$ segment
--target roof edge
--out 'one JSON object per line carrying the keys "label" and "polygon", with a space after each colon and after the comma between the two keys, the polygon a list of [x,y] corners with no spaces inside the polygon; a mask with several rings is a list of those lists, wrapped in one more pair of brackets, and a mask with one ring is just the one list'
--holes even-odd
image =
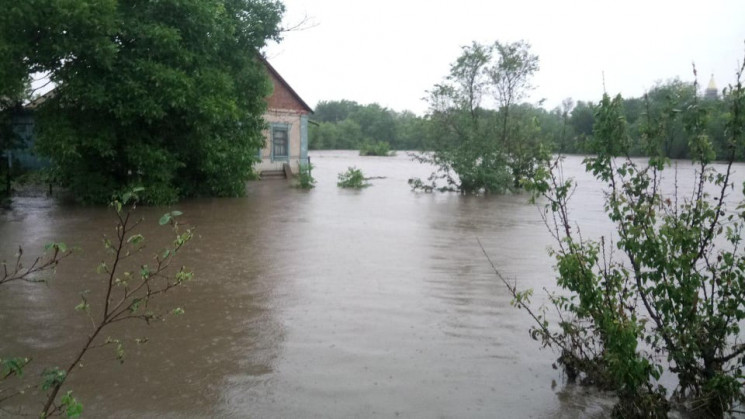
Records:
{"label": "roof edge", "polygon": [[259,53],[258,56],[260,61],[265,65],[269,72],[279,80],[290,92],[305,108],[309,113],[314,113],[313,109],[309,106],[291,86],[268,61],[264,56]]}

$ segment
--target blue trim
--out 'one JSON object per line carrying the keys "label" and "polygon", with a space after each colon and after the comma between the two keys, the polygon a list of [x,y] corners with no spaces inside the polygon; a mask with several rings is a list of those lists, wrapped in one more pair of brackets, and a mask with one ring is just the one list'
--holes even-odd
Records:
{"label": "blue trim", "polygon": [[308,115],[302,115],[300,125],[300,164],[307,164],[308,162]]}
{"label": "blue trim", "polygon": [[[270,132],[270,157],[272,162],[277,161],[289,161],[290,155],[291,155],[290,148],[291,143],[290,134],[292,125],[289,123],[279,123],[275,122],[270,124],[271,127]],[[274,134],[275,130],[285,130],[287,137],[287,142],[286,146],[287,150],[287,156],[274,156]]]}

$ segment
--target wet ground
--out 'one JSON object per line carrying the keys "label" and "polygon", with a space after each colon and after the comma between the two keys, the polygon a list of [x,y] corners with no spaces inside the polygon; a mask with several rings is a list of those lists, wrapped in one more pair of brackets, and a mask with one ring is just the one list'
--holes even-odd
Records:
{"label": "wet ground", "polygon": [[[528,204],[526,195],[479,197],[411,192],[406,181],[411,176],[427,177],[428,169],[409,160],[404,153],[392,158],[360,157],[351,152],[316,152],[311,155],[318,186],[309,192],[292,188],[284,181],[250,182],[246,198],[189,200],[173,207],[184,213],[183,221],[197,227],[197,237],[178,258],[196,272],[196,280],[160,302],[164,306],[182,306],[187,314],[149,326],[138,323],[122,324],[107,333],[113,337],[148,337],[147,345],[128,344],[125,364],[115,362],[112,348],[102,348],[87,358],[69,382],[90,417],[213,417],[302,418],[401,417],[443,418],[480,417],[603,417],[613,402],[604,395],[563,384],[561,373],[551,367],[556,355],[529,338],[527,314],[511,306],[507,290],[492,271],[477,242],[478,237],[501,272],[521,289],[534,287],[538,304],[553,283],[552,261],[545,251],[552,241],[535,205]],[[102,284],[94,269],[106,256],[101,245],[102,234],[113,234],[113,214],[107,209],[78,207],[42,197],[16,198],[11,208],[0,212],[0,259],[10,259],[19,244],[31,255],[52,239],[82,248],[62,264],[49,285],[12,284],[0,289],[0,354],[33,354],[34,360],[28,376],[33,377],[41,366],[67,363],[89,329],[89,322],[74,310],[80,291],[100,292]],[[568,158],[567,173],[581,179],[573,214],[588,235],[609,227],[602,212],[600,189],[579,170],[579,158]],[[381,176],[371,187],[359,191],[338,189],[335,176],[350,166],[358,166],[368,177]],[[138,208],[152,250],[169,237],[166,231],[156,227],[159,216],[170,208]],[[18,402],[34,403],[33,390]],[[35,413],[33,403],[23,411]]]}

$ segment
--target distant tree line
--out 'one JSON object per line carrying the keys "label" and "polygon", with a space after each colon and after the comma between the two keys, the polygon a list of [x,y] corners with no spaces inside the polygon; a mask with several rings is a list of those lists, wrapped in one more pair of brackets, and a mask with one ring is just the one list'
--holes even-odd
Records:
{"label": "distant tree line", "polygon": [[[685,82],[676,78],[665,82],[659,82],[642,97],[622,99],[622,111],[628,126],[628,134],[632,140],[629,152],[631,156],[644,156],[645,142],[644,132],[650,119],[663,126],[667,136],[662,144],[664,155],[669,158],[678,159],[692,159],[689,145],[692,140],[690,133],[685,130],[686,112],[695,105],[707,115],[704,133],[711,141],[717,160],[725,160],[729,158],[725,129],[725,124],[730,113],[725,99],[731,93],[726,90],[718,93],[718,98],[704,99],[697,92],[693,82]],[[598,109],[598,104],[579,102],[568,113],[566,132],[556,144],[556,151],[567,153],[588,153],[587,143],[593,139],[592,129]],[[741,161],[745,156],[740,151],[735,158]],[[563,110],[557,109],[551,113],[561,116]]]}
{"label": "distant tree line", "polygon": [[316,106],[311,127],[310,144],[310,149],[360,149],[364,144],[383,143],[388,143],[392,149],[401,150],[419,150],[423,148],[427,137],[426,128],[426,120],[409,111],[397,112],[376,104],[363,105],[351,100],[341,100],[337,101],[320,101]]}
{"label": "distant tree line", "polygon": [[[387,142],[394,150],[425,150],[429,148],[438,131],[432,112],[422,117],[408,111],[399,112],[374,104],[363,105],[351,100],[319,101],[313,118],[316,123],[311,129],[310,149],[360,149],[365,143]],[[697,94],[692,82],[671,79],[665,82],[659,82],[643,96],[622,99],[624,116],[628,124],[628,132],[632,140],[631,155],[644,156],[640,133],[644,128],[647,113],[653,120],[665,113],[668,135],[664,147],[666,157],[677,159],[689,159],[689,136],[684,129],[685,120],[674,115],[680,115],[691,106]],[[533,123],[531,136],[535,142],[549,146],[551,151],[566,154],[582,154],[588,152],[588,144],[593,140],[593,129],[599,104],[588,101],[574,101],[570,97],[552,110],[546,110],[541,104],[520,103],[510,106],[514,117]],[[712,142],[718,159],[725,159],[726,145],[724,129],[728,112],[722,96],[728,92],[719,92],[720,99],[701,100],[699,106],[706,108],[709,115],[706,132]],[[477,109],[483,118],[495,120],[499,111],[481,108]],[[736,159],[742,160],[745,156],[739,154]]]}

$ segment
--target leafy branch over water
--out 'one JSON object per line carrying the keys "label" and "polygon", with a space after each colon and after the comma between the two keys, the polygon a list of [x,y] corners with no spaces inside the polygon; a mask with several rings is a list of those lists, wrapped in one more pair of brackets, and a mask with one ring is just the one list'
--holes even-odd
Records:
{"label": "leafy branch over water", "polygon": [[[90,297],[89,291],[81,292],[81,302],[74,308],[89,318],[91,329],[80,348],[67,366],[63,369],[56,367],[45,369],[38,387],[47,392],[40,417],[62,414],[76,418],[82,411],[82,404],[76,400],[71,391],[60,393],[69,377],[81,364],[85,356],[90,350],[112,345],[117,360],[123,363],[125,358],[125,340],[109,336],[104,338],[104,333],[112,324],[129,320],[140,320],[149,324],[153,321],[165,319],[166,316],[183,314],[184,310],[178,307],[167,310],[151,308],[151,301],[190,281],[194,275],[185,267],[173,267],[174,258],[193,237],[193,229],[182,229],[176,218],[182,213],[174,210],[165,214],[159,220],[160,226],[169,226],[175,235],[171,244],[154,255],[151,262],[131,260],[142,253],[145,247],[145,237],[139,231],[143,220],[134,218],[138,194],[143,189],[137,188],[111,204],[116,216],[115,237],[104,237],[103,244],[110,258],[98,265],[96,271],[103,279],[102,297],[97,304],[91,304],[97,299]],[[30,274],[54,268],[60,260],[70,254],[63,244],[54,244],[49,247],[54,250],[53,256],[40,262],[37,258],[30,269],[22,270],[19,256],[15,266],[0,284],[20,279],[34,281]],[[16,377],[22,378],[24,367],[30,362],[30,358],[9,358],[0,360],[0,382]],[[0,388],[0,404],[24,392],[24,389],[13,391],[9,388]],[[133,339],[138,344],[145,343],[148,339]]]}
{"label": "leafy branch over water", "polygon": [[[47,271],[53,271],[57,266],[60,261],[71,255],[72,251],[68,249],[65,243],[50,243],[45,246],[43,255],[35,258],[29,267],[24,266],[22,260],[23,254],[23,250],[20,246],[16,255],[16,260],[9,266],[6,261],[2,261],[2,275],[0,278],[0,286],[15,281],[38,282],[43,282],[44,278],[39,278],[38,275]],[[51,254],[47,253],[51,251]]]}

